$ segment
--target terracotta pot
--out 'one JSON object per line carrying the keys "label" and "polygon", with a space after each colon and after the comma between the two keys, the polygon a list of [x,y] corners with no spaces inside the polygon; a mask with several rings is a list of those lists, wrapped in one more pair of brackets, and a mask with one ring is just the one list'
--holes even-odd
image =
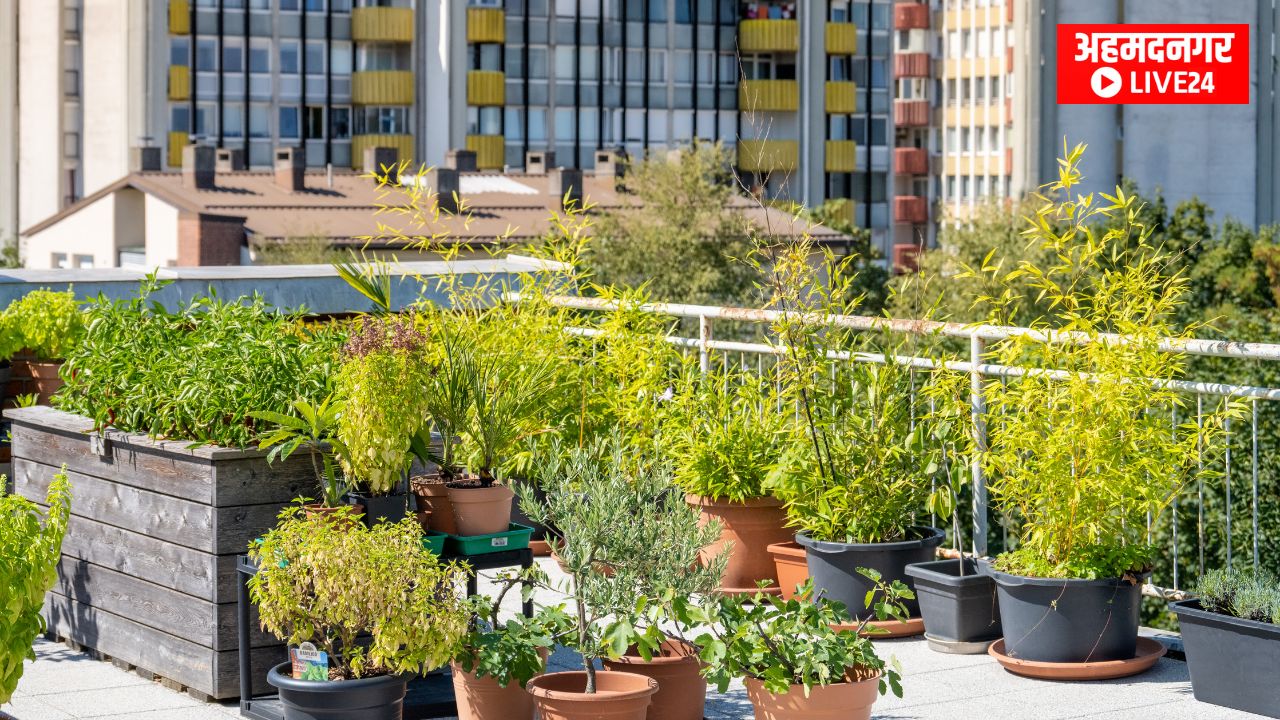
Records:
{"label": "terracotta pot", "polygon": [[435,531],[453,535],[457,535],[452,505],[449,499],[449,493],[444,481],[436,476],[420,476],[412,478],[411,485],[419,510],[426,510],[430,511],[429,529]]}
{"label": "terracotta pot", "polygon": [[455,699],[457,704],[458,720],[532,720],[534,709],[534,697],[523,687],[513,681],[503,688],[492,676],[479,677],[465,671],[454,661],[451,666]]}
{"label": "terracotta pot", "polygon": [[509,487],[495,484],[488,487],[448,487],[449,499],[452,504],[456,530],[453,534],[460,536],[472,536],[492,534],[507,531],[510,526],[514,493]]}
{"label": "terracotta pot", "polygon": [[[305,515],[308,517],[322,516],[328,518],[332,522],[338,522],[337,512],[339,512],[339,508],[316,503],[317,504],[304,504]],[[349,529],[359,523],[359,516],[363,514],[365,509],[363,505],[342,506],[344,507],[352,507],[354,511],[353,515],[343,518],[339,526]]]}
{"label": "terracotta pot", "polygon": [[785,515],[781,502],[771,497],[753,499],[742,502],[723,501],[691,494],[686,496],[686,502],[700,510],[702,525],[717,519],[722,527],[720,539],[703,549],[703,559],[713,558],[729,548],[729,560],[723,577],[721,591],[729,593],[754,593],[758,591],[757,580],[768,580],[772,586],[771,592],[778,592],[776,571],[773,559],[768,550],[768,545],[790,541],[795,533],[785,528]]}
{"label": "terracotta pot", "polygon": [[64,383],[59,374],[62,365],[62,361],[41,362],[32,360],[14,360],[12,364],[11,373],[13,378],[29,378],[28,392],[32,387],[39,398],[38,403],[42,405],[48,405],[53,394],[63,387]]}
{"label": "terracotta pot", "polygon": [[652,697],[647,716],[648,720],[702,720],[704,712],[707,684],[700,674],[701,666],[695,646],[678,640],[667,640],[662,645],[660,654],[647,661],[632,651],[617,660],[602,660],[606,670],[634,673],[652,678],[658,683],[658,690]]}
{"label": "terracotta pot", "polygon": [[530,547],[535,557],[547,557],[553,555],[553,550],[550,542],[544,539],[545,540],[530,540]]}
{"label": "terracotta pot", "polygon": [[806,698],[803,685],[792,685],[786,694],[774,694],[767,691],[762,681],[749,677],[744,680],[748,697],[754,706],[756,720],[869,720],[873,705],[878,695],[879,676],[868,679],[813,687]]}
{"label": "terracotta pot", "polygon": [[415,512],[415,518],[424,532],[424,533],[430,530],[430,518],[433,513],[429,510],[420,510]]}
{"label": "terracotta pot", "polygon": [[527,691],[532,695],[540,720],[646,720],[651,698],[658,691],[657,682],[652,678],[628,672],[596,671],[596,694],[584,693],[587,678],[585,670],[546,674],[532,679],[527,685]]}
{"label": "terracotta pot", "polygon": [[768,549],[773,558],[782,597],[787,600],[795,596],[796,587],[808,580],[809,576],[806,557],[806,552],[803,547],[793,541],[768,545]]}

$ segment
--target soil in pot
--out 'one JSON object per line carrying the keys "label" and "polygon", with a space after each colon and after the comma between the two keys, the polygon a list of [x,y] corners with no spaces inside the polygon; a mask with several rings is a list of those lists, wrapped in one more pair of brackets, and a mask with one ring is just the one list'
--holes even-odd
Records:
{"label": "soil in pot", "polygon": [[1171,603],[1170,608],[1178,615],[1194,697],[1199,701],[1280,719],[1280,683],[1276,683],[1276,662],[1280,655],[1280,625],[1239,618],[1202,609],[1199,599]]}
{"label": "soil in pot", "polygon": [[773,558],[781,595],[786,600],[790,600],[795,594],[796,587],[806,581],[809,577],[805,548],[793,541],[768,545],[768,550]]}
{"label": "soil in pot", "polygon": [[[945,537],[943,531],[930,527],[913,527],[912,531],[916,538],[897,542],[856,544],[816,541],[801,533],[795,536],[796,541],[806,549],[807,566],[813,581],[815,594],[844,603],[855,619],[865,617],[869,611],[865,604],[866,594],[875,588],[875,583],[858,572],[859,567],[879,571],[885,584],[899,580],[913,587],[912,579],[905,572],[907,565],[931,561]],[[919,617],[919,602],[913,599],[902,601],[910,617]]]}
{"label": "soil in pot", "polygon": [[931,561],[907,566],[906,572],[914,581],[916,595],[925,626],[926,636],[932,648],[939,651],[961,654],[978,654],[986,651],[986,645],[1002,636],[995,581],[989,575],[982,573],[973,558]]}
{"label": "soil in pot", "polygon": [[752,499],[744,502],[723,501],[703,496],[686,494],[686,502],[700,510],[700,522],[704,525],[713,520],[719,521],[722,529],[719,540],[703,549],[703,558],[713,558],[728,550],[729,557],[722,583],[722,592],[755,594],[758,590],[758,580],[769,580],[773,591],[778,593],[776,569],[768,545],[785,542],[792,538],[793,532],[785,528],[786,517],[781,502],[769,497]]}
{"label": "soil in pot", "polygon": [[988,568],[997,585],[1005,652],[1011,658],[1040,662],[1067,663],[1099,662],[1133,659],[1138,635],[1142,579],[1134,577],[1096,580],[1036,578],[1012,575]]}
{"label": "soil in pot", "polygon": [[695,646],[678,640],[667,640],[662,643],[660,653],[647,662],[632,650],[617,660],[602,660],[606,670],[634,673],[655,679],[659,689],[653,696],[647,715],[648,720],[702,720],[704,712],[707,684],[700,674],[701,666]]}
{"label": "soil in pot", "polygon": [[445,480],[438,473],[432,475],[416,476],[410,480],[418,511],[430,511],[429,529],[435,531],[453,535],[457,534],[452,505]]}
{"label": "soil in pot", "polygon": [[878,694],[879,675],[874,677],[812,688],[806,698],[803,685],[792,685],[787,693],[775,694],[767,691],[762,681],[749,677],[744,680],[748,697],[755,709],[755,720],[868,720],[871,716],[871,711]]}
{"label": "soil in pot", "polygon": [[658,689],[656,681],[649,677],[628,672],[600,671],[596,672],[596,693],[585,694],[587,675],[585,671],[546,673],[531,680],[527,685],[528,692],[532,695],[540,720],[646,720],[651,699]]}
{"label": "soil in pot", "polygon": [[447,483],[447,487],[450,501],[453,507],[456,532],[451,533],[458,536],[472,536],[492,534],[505,531],[510,527],[514,494],[510,488],[497,484],[482,486],[478,480]]}
{"label": "soil in pot", "polygon": [[268,674],[268,683],[280,690],[280,698],[284,711],[284,720],[348,720],[353,717],[365,720],[401,720],[407,680],[404,676],[385,676],[333,682],[318,682],[294,679],[291,675],[291,664],[287,662],[273,667]]}

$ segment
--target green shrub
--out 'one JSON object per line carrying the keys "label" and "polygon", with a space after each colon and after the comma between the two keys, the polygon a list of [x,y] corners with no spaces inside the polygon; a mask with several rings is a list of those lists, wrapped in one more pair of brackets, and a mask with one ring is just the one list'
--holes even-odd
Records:
{"label": "green shrub", "polygon": [[[453,564],[444,565],[422,545],[421,528],[415,520],[378,524],[371,529],[358,522],[351,507],[343,506],[336,515],[308,517],[301,507],[293,506],[282,511],[278,525],[250,547],[250,556],[260,569],[250,582],[250,593],[260,612],[262,626],[293,647],[308,641],[329,654],[332,679],[346,679],[388,674],[427,672],[448,662],[467,625],[468,611],[455,589],[465,580],[465,569]],[[356,640],[366,632],[371,637],[367,643]]]}
{"label": "green shrub", "polygon": [[[455,654],[455,661],[466,671],[481,677],[491,677],[504,688],[514,681],[522,687],[532,678],[546,669],[542,652],[548,652],[568,636],[574,625],[573,620],[562,607],[543,607],[531,619],[519,615],[502,622],[500,616],[503,597],[516,585],[522,582],[523,574],[507,573],[496,579],[501,589],[495,598],[478,595],[468,598],[472,619],[468,632],[463,637]],[[536,566],[524,572],[536,575],[541,572]]]}
{"label": "green shrub", "polygon": [[[39,360],[46,361],[62,359],[75,350],[85,331],[84,317],[72,291],[58,292],[47,290],[35,290],[10,304],[4,312],[4,330],[11,334],[19,349],[26,348],[36,355]],[[5,348],[0,346],[0,359],[6,357]]]}
{"label": "green shrub", "polygon": [[[41,612],[45,594],[54,584],[70,509],[70,488],[64,467],[49,486],[46,502],[49,508],[43,524],[36,504],[16,495],[0,495],[0,579],[0,647],[0,706],[9,702],[23,673],[23,660],[34,660],[33,642],[46,628]],[[0,488],[5,487],[6,478],[0,475]]]}
{"label": "green shrub", "polygon": [[89,303],[85,341],[70,352],[63,372],[68,384],[54,399],[59,408],[93,418],[96,428],[108,426],[161,438],[227,446],[245,446],[257,439],[262,429],[249,414],[255,411],[289,413],[295,400],[300,398],[316,405],[328,396],[343,334],[337,326],[308,326],[301,313],[278,312],[258,296],[230,303],[211,296],[191,300],[172,313],[148,300],[150,293],[166,284],[151,279],[143,283],[137,298],[113,301],[100,297]]}
{"label": "green shrub", "polygon": [[1204,609],[1246,619],[1264,622],[1280,623],[1280,583],[1270,572],[1221,568],[1207,571],[1198,582],[1196,591]]}

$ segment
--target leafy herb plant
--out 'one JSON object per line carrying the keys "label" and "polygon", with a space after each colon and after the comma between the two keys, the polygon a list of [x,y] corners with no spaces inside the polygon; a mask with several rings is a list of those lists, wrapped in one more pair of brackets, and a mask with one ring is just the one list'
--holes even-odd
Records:
{"label": "leafy herb plant", "polygon": [[1205,573],[1198,583],[1196,591],[1205,610],[1256,621],[1280,624],[1280,582],[1267,571],[1254,572],[1236,569],[1215,569]]}
{"label": "leafy herb plant", "polygon": [[[573,630],[573,620],[561,606],[539,608],[533,618],[517,616],[501,621],[501,607],[503,599],[515,586],[523,583],[523,575],[511,573],[498,578],[498,594],[493,598],[477,594],[468,599],[472,614],[469,630],[461,639],[454,659],[462,669],[482,677],[491,677],[504,688],[514,681],[523,687],[527,681],[544,670],[545,654]],[[541,571],[536,566],[523,572],[540,575]]]}
{"label": "leafy herb plant", "polygon": [[[85,322],[80,306],[71,290],[60,292],[48,290],[35,290],[12,302],[4,312],[5,320],[0,325],[16,339],[17,349],[26,349],[35,354],[39,361],[49,361],[62,359],[75,349],[85,332]],[[0,347],[0,359],[7,357]]]}

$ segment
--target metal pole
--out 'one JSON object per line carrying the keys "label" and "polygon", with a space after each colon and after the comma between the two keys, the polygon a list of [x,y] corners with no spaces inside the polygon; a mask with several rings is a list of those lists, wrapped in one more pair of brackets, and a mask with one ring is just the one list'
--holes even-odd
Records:
{"label": "metal pole", "polygon": [[707,315],[699,315],[699,365],[701,373],[705,375],[710,371],[710,349],[709,344],[712,340],[712,321]]}
{"label": "metal pole", "polygon": [[987,534],[988,526],[987,517],[988,503],[986,482],[982,466],[983,456],[987,449],[986,407],[983,392],[983,379],[980,368],[985,343],[982,338],[976,335],[970,335],[971,372],[971,412],[975,449],[971,464],[973,491],[973,550],[976,556],[984,558],[987,554]]}

